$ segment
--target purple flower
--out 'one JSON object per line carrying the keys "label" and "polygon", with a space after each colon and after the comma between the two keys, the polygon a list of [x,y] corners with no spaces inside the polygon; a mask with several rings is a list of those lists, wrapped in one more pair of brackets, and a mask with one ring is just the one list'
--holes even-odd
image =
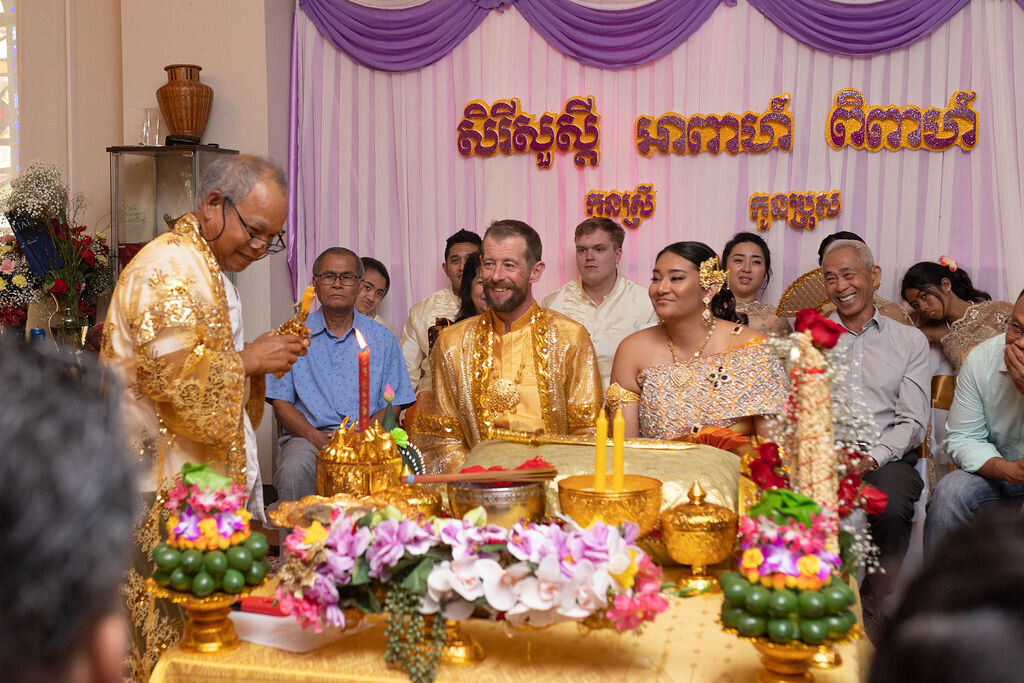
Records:
{"label": "purple flower", "polygon": [[332,626],[345,629],[346,623],[344,612],[339,608],[337,604],[333,604],[327,606],[323,611],[324,621]]}
{"label": "purple flower", "polygon": [[179,521],[174,530],[174,534],[178,536],[183,536],[190,541],[194,541],[199,538],[200,534],[199,527],[199,518],[191,508],[185,508],[179,516]]}
{"label": "purple flower", "polygon": [[380,522],[374,529],[375,537],[366,555],[370,567],[369,576],[385,581],[389,580],[391,575],[389,568],[395,565],[404,555],[405,549],[399,534],[399,521],[392,519],[387,519]]}
{"label": "purple flower", "polygon": [[351,519],[338,519],[331,527],[326,542],[326,547],[335,551],[339,554],[353,559],[362,555],[369,546],[372,535],[370,529],[366,527],[357,527]]}
{"label": "purple flower", "polygon": [[543,559],[545,538],[543,533],[537,529],[536,525],[532,523],[526,526],[518,522],[510,530],[506,547],[510,553],[518,560],[538,563]]}
{"label": "purple flower", "polygon": [[233,511],[216,512],[213,516],[216,522],[218,534],[225,538],[230,538],[233,532],[239,530],[243,530],[244,524],[240,516]]}

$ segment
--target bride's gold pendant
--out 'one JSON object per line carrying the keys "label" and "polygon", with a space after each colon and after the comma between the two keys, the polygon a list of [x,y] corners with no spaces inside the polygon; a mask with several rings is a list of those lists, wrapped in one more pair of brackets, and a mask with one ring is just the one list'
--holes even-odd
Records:
{"label": "bride's gold pendant", "polygon": [[511,413],[519,403],[520,397],[517,386],[512,380],[505,378],[499,378],[491,382],[488,392],[488,402],[491,411],[498,414]]}
{"label": "bride's gold pendant", "polygon": [[689,381],[692,375],[691,370],[684,366],[677,364],[676,366],[670,375],[671,382],[678,387],[684,387]]}

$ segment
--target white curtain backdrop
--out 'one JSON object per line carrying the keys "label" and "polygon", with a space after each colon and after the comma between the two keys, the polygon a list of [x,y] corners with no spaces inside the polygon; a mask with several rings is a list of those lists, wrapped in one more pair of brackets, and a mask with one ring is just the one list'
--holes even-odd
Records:
{"label": "white curtain backdrop", "polygon": [[[775,274],[764,299],[774,304],[787,283],[816,264],[817,243],[829,232],[846,228],[864,235],[883,270],[882,295],[898,300],[898,280],[911,264],[949,254],[994,298],[1010,298],[1024,286],[1024,239],[1021,173],[1024,149],[1018,134],[1024,115],[1024,9],[1010,0],[974,0],[932,35],[904,49],[869,58],[837,57],[810,49],[786,35],[746,3],[721,8],[675,52],[647,65],[614,71],[583,66],[550,47],[514,9],[491,13],[472,35],[438,63],[414,72],[386,73],[359,66],[326,42],[300,10],[296,19],[298,174],[298,282],[308,282],[313,258],[324,248],[340,244],[383,261],[391,270],[392,288],[380,311],[398,330],[410,305],[447,283],[440,271],[444,238],[461,227],[483,231],[492,219],[518,218],[535,227],[542,236],[547,269],[534,291],[539,298],[575,276],[572,229],[585,215],[585,194],[590,190],[630,190],[640,182],[654,183],[657,211],[627,235],[621,271],[638,282],[647,283],[656,252],[672,241],[696,238],[719,250],[734,232],[753,229],[747,199],[754,192],[842,190],[843,210],[839,218],[822,220],[815,231],[797,231],[778,219],[764,235],[772,251]],[[455,129],[467,101],[518,98],[526,112],[559,111],[567,98],[594,95],[601,118],[600,166],[577,169],[570,155],[555,154],[552,169],[539,169],[530,154],[465,158],[456,152]],[[826,119],[835,91],[858,87],[871,105],[945,106],[955,90],[976,90],[979,140],[972,152],[832,150],[826,142]],[[642,157],[634,147],[635,116],[678,112],[685,115],[767,110],[771,97],[790,92],[795,136],[792,152]]]}

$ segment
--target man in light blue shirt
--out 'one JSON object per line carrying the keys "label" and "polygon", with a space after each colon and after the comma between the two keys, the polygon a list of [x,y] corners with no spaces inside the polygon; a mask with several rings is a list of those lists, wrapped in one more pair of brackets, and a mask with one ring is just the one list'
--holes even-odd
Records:
{"label": "man in light blue shirt", "polygon": [[395,393],[394,406],[399,409],[414,402],[415,397],[398,340],[386,326],[359,313],[354,307],[363,271],[362,262],[354,252],[340,247],[326,249],[313,264],[313,277],[320,309],[310,314],[306,322],[311,334],[307,354],[281,380],[267,374],[266,395],[283,430],[273,481],[281,500],[296,500],[316,493],[315,474],[315,454],[326,446],[344,418],[352,422],[358,419],[358,353],[360,349],[353,330],[359,329],[370,351],[370,420],[382,419],[386,405],[383,396],[385,386],[390,384]]}
{"label": "man in light blue shirt", "polygon": [[947,423],[946,450],[959,468],[943,478],[934,491],[928,505],[925,527],[925,547],[929,551],[953,528],[972,521],[978,515],[1010,504],[1021,510],[1024,503],[1024,356],[1024,291],[1018,298],[1004,336],[997,336],[979,344],[969,353],[957,377],[956,390]]}

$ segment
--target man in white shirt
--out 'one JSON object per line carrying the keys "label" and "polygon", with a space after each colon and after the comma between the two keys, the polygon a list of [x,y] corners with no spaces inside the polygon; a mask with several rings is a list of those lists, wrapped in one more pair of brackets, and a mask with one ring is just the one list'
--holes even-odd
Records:
{"label": "man in white shirt", "polygon": [[459,292],[464,264],[470,255],[479,253],[481,242],[480,236],[463,228],[447,239],[442,269],[451,284],[413,305],[403,329],[401,339],[401,346],[414,391],[419,392],[430,387],[430,375],[428,329],[440,318],[454,320],[461,306]]}
{"label": "man in white shirt", "polygon": [[611,219],[600,217],[585,220],[575,228],[576,261],[580,276],[544,298],[542,306],[563,314],[584,326],[589,333],[596,351],[603,389],[607,389],[615,353],[622,339],[636,331],[656,323],[657,319],[646,287],[633,282],[618,274],[617,266],[621,258],[625,230]]}

